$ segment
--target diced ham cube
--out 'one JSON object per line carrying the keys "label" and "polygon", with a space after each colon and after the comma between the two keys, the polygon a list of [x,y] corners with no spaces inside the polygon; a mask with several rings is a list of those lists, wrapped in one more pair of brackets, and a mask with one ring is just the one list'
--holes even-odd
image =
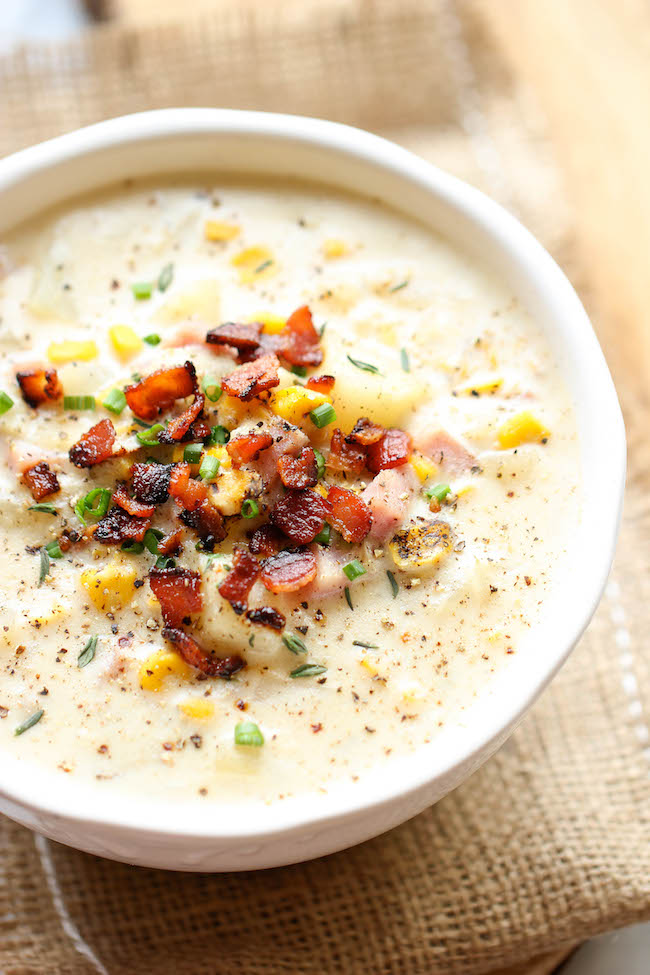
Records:
{"label": "diced ham cube", "polygon": [[460,442],[444,430],[438,429],[421,437],[416,446],[419,451],[429,457],[449,474],[453,476],[458,476],[469,471],[477,462],[476,457]]}
{"label": "diced ham cube", "polygon": [[388,469],[380,472],[360,495],[368,505],[372,513],[372,524],[369,539],[379,543],[387,541],[401,525],[405,518],[410,503],[418,487],[416,476],[409,465],[403,467]]}

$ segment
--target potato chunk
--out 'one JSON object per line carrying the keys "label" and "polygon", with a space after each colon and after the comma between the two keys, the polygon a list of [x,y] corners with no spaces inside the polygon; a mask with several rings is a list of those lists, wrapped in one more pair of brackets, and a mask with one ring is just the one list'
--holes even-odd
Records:
{"label": "potato chunk", "polygon": [[453,532],[449,524],[439,520],[424,526],[415,526],[399,531],[393,538],[389,544],[389,549],[394,561],[398,568],[407,570],[438,565],[452,551],[455,540]]}
{"label": "potato chunk", "polygon": [[319,371],[336,376],[336,383],[332,395],[337,417],[337,421],[344,433],[348,433],[360,417],[365,416],[386,427],[399,427],[404,425],[410,412],[417,408],[426,398],[426,387],[410,374],[407,378],[399,366],[396,351],[373,344],[353,351],[351,357],[380,369],[378,374],[367,371],[352,364],[343,352],[328,349],[325,360]]}

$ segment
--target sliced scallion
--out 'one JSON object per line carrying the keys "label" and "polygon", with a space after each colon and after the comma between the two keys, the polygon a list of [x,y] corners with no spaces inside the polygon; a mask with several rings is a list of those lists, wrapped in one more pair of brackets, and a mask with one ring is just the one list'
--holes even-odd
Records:
{"label": "sliced scallion", "polygon": [[154,286],[152,282],[136,282],[131,285],[131,289],[134,297],[137,300],[143,300],[150,299],[152,295]]}
{"label": "sliced scallion", "polygon": [[199,470],[199,477],[205,481],[212,481],[216,476],[220,466],[220,461],[215,457],[206,454],[202,461]]}
{"label": "sliced scallion", "polygon": [[47,544],[45,548],[50,559],[59,559],[63,557],[63,554],[60,548],[59,542],[55,539]]}
{"label": "sliced scallion", "polygon": [[189,444],[184,447],[183,461],[191,465],[198,465],[200,462],[203,448],[201,444]]}
{"label": "sliced scallion", "polygon": [[150,553],[157,556],[159,555],[158,542],[164,537],[164,533],[158,529],[149,528],[145,533],[143,540],[143,543]]}
{"label": "sliced scallion", "polygon": [[91,517],[98,520],[106,515],[110,504],[112,494],[110,490],[106,488],[96,488],[92,490],[77,503],[74,510],[77,515],[84,525],[86,524],[86,517]]}
{"label": "sliced scallion", "polygon": [[13,407],[14,403],[13,399],[4,391],[0,391],[0,416],[6,413]]}
{"label": "sliced scallion", "polygon": [[212,402],[217,402],[222,395],[222,389],[218,379],[213,376],[208,376],[203,381],[203,390],[207,398]]}
{"label": "sliced scallion", "polygon": [[259,514],[259,507],[256,501],[252,499],[246,499],[243,503],[241,509],[241,516],[246,519],[251,519],[255,517]]}
{"label": "sliced scallion", "polygon": [[316,427],[322,428],[332,423],[336,418],[336,413],[333,406],[329,403],[323,403],[308,413],[310,418]]}
{"label": "sliced scallion", "polygon": [[102,404],[104,408],[117,415],[121,414],[121,413],[127,404],[126,398],[121,389],[113,388],[107,395]]}
{"label": "sliced scallion", "polygon": [[291,366],[291,372],[299,377],[303,378],[307,376],[307,368],[304,366]]}
{"label": "sliced scallion", "polygon": [[331,527],[329,524],[325,524],[322,530],[315,536],[314,541],[322,545],[326,546],[330,544],[331,536]]}
{"label": "sliced scallion", "polygon": [[161,341],[161,337],[156,333],[152,333],[143,337],[143,341],[151,346],[157,346]]}
{"label": "sliced scallion", "polygon": [[136,434],[136,439],[142,444],[146,446],[154,446],[159,444],[158,434],[166,428],[163,423],[157,423]]}
{"label": "sliced scallion", "polygon": [[63,406],[67,410],[94,410],[96,407],[96,402],[95,397],[88,395],[72,395],[70,396],[64,396]]}
{"label": "sliced scallion", "polygon": [[130,554],[140,554],[144,551],[144,547],[143,542],[133,541],[135,540],[130,540],[122,543],[120,547],[123,552]]}
{"label": "sliced scallion", "polygon": [[210,445],[224,445],[228,443],[230,439],[230,431],[225,426],[219,425],[211,427],[210,442],[209,440]]}
{"label": "sliced scallion", "polygon": [[316,459],[317,464],[317,468],[318,478],[320,479],[324,476],[325,470],[325,459],[323,455],[320,451],[315,448],[312,448]]}
{"label": "sliced scallion", "polygon": [[264,736],[256,723],[249,721],[237,723],[234,730],[234,740],[236,745],[243,746],[261,747],[264,743]]}
{"label": "sliced scallion", "polygon": [[366,573],[366,570],[359,560],[355,559],[343,566],[343,571],[349,580],[353,581]]}
{"label": "sliced scallion", "polygon": [[451,489],[449,485],[444,483],[439,483],[425,490],[424,494],[429,499],[435,498],[438,502],[442,502],[446,497],[450,493]]}
{"label": "sliced scallion", "polygon": [[163,555],[159,555],[157,559],[155,564],[155,568],[161,569],[170,568],[174,568],[176,565],[175,559],[171,557]]}

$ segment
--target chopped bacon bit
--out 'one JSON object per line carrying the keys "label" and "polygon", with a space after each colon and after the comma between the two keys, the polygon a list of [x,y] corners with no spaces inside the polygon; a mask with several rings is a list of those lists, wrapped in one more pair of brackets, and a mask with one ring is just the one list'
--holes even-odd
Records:
{"label": "chopped bacon bit", "polygon": [[262,566],[261,580],[265,587],[273,593],[293,592],[303,588],[313,581],[316,575],[317,567],[316,558],[309,548],[300,548],[302,549],[284,550],[266,559]]}
{"label": "chopped bacon bit", "polygon": [[246,616],[248,620],[252,623],[266,626],[278,631],[282,631],[286,624],[286,619],[283,614],[271,607],[260,607],[247,611]]}
{"label": "chopped bacon bit", "polygon": [[328,520],[332,527],[340,533],[347,542],[360,543],[369,532],[372,524],[372,514],[370,509],[362,498],[347,488],[334,486],[329,489],[328,498],[331,510]]}
{"label": "chopped bacon bit", "polygon": [[281,344],[278,349],[278,354],[292,365],[318,367],[323,359],[323,354],[319,344],[320,337],[313,324],[311,312],[308,306],[304,305],[297,309],[288,319],[285,328],[278,334]]}
{"label": "chopped bacon bit", "polygon": [[105,544],[116,544],[128,541],[142,541],[145,533],[150,524],[150,519],[133,516],[118,506],[111,509],[97,524],[93,533],[93,538]]}
{"label": "chopped bacon bit", "polygon": [[276,354],[266,354],[255,360],[238,367],[228,376],[224,377],[221,384],[223,391],[230,395],[245,401],[249,401],[263,392],[279,385],[280,381],[278,371],[280,364]]}
{"label": "chopped bacon bit", "polygon": [[227,322],[217,328],[210,330],[206,336],[206,343],[229,347],[237,350],[239,361],[245,361],[260,348],[260,337],[263,325],[257,322],[251,323],[241,323]]}
{"label": "chopped bacon bit", "polygon": [[211,429],[210,425],[206,419],[199,417],[191,426],[180,442],[199,442],[204,441],[211,435]]}
{"label": "chopped bacon bit", "polygon": [[250,539],[249,546],[251,553],[265,557],[275,554],[280,550],[285,542],[281,533],[278,529],[271,525],[264,525],[254,531]]}
{"label": "chopped bacon bit", "polygon": [[279,456],[277,464],[278,473],[285,487],[293,489],[302,489],[315,486],[318,480],[318,467],[315,454],[311,447],[304,447],[296,458],[289,453]]}
{"label": "chopped bacon bit", "polygon": [[231,439],[225,447],[232,460],[234,466],[238,467],[244,464],[257,459],[261,451],[267,448],[273,444],[273,436],[269,433],[257,433],[252,431],[248,433]]}
{"label": "chopped bacon bit", "polygon": [[344,438],[341,430],[337,428],[332,435],[330,445],[330,453],[326,461],[327,468],[331,470],[358,473],[362,471],[366,464],[366,452],[364,448]]}
{"label": "chopped bacon bit", "polygon": [[172,465],[152,463],[148,464],[138,463],[131,468],[131,478],[134,494],[137,500],[150,505],[158,505],[167,501],[169,496],[170,477],[172,470]]}
{"label": "chopped bacon bit", "polygon": [[129,407],[135,415],[144,420],[151,420],[168,408],[176,401],[197,392],[195,368],[189,360],[182,366],[159,369],[125,389],[124,393]]}
{"label": "chopped bacon bit", "polygon": [[192,614],[200,612],[203,607],[200,573],[184,568],[154,568],[149,571],[149,581],[152,592],[160,604],[163,617],[166,626],[177,627],[181,622]]}
{"label": "chopped bacon bit", "polygon": [[367,454],[368,458],[367,463],[369,470],[375,474],[382,470],[398,467],[406,463],[412,451],[412,444],[411,437],[405,432],[398,429],[388,429],[381,440],[369,446]]}
{"label": "chopped bacon bit", "polygon": [[198,392],[193,403],[177,417],[170,421],[166,429],[159,433],[158,437],[159,443],[170,444],[184,440],[190,429],[194,423],[202,413],[205,403],[205,396]]}
{"label": "chopped bacon bit", "polygon": [[169,494],[176,499],[184,510],[192,511],[199,507],[207,498],[207,486],[203,481],[194,479],[190,477],[191,470],[189,464],[183,462],[173,465],[169,480]]}
{"label": "chopped bacon bit", "polygon": [[23,475],[23,481],[29,489],[33,497],[37,502],[48,496],[58,492],[60,488],[57,476],[50,468],[48,463],[42,461],[29,468]]}
{"label": "chopped bacon bit", "polygon": [[328,395],[330,394],[335,384],[335,376],[324,374],[319,376],[315,376],[308,379],[305,385],[308,389]]}
{"label": "chopped bacon bit", "polygon": [[329,512],[329,503],[319,494],[309,489],[299,491],[289,491],[284,498],[277,502],[271,513],[271,520],[284,534],[294,542],[300,545],[310,543],[322,529]]}
{"label": "chopped bacon bit", "polygon": [[183,529],[179,529],[169,533],[158,541],[158,552],[162,555],[169,556],[178,554],[182,549]]}
{"label": "chopped bacon bit", "polygon": [[179,517],[183,523],[194,530],[201,541],[203,549],[212,552],[215,544],[223,540],[226,536],[223,517],[220,512],[206,500],[198,507],[192,510],[183,510]]}
{"label": "chopped bacon bit", "polygon": [[349,436],[348,440],[350,440],[367,447],[381,440],[386,432],[384,427],[373,422],[368,417],[361,417],[357,421]]}
{"label": "chopped bacon bit", "polygon": [[115,450],[115,442],[116,436],[114,427],[110,419],[104,419],[89,429],[69,451],[69,458],[74,465],[81,468],[87,468],[124,453],[124,449]]}
{"label": "chopped bacon bit", "polygon": [[246,666],[245,661],[238,655],[232,655],[224,658],[213,655],[205,650],[188,634],[181,629],[167,626],[162,631],[163,637],[174,645],[186,663],[194,667],[207,676],[228,679]]}
{"label": "chopped bacon bit", "polygon": [[19,372],[16,376],[23,398],[31,407],[35,408],[42,403],[49,401],[55,401],[63,397],[63,388],[58,378],[57,371],[53,369],[36,369],[26,372]]}
{"label": "chopped bacon bit", "polygon": [[236,613],[240,616],[246,609],[247,601],[250,591],[261,571],[261,567],[257,559],[244,549],[240,547],[234,548],[233,567],[218,588],[220,595],[229,602]]}
{"label": "chopped bacon bit", "polygon": [[155,506],[145,504],[136,499],[129,496],[124,485],[120,484],[113,495],[113,502],[129,514],[142,518],[149,518],[154,514]]}

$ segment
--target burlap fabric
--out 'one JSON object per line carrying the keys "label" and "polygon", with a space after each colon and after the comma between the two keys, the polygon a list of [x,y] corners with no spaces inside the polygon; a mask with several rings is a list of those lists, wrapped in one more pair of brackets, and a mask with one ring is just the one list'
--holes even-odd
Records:
{"label": "burlap fabric", "polygon": [[[0,970],[6,975],[85,975],[96,971],[132,975],[200,975],[236,971],[245,975],[349,973],[464,973],[550,971],[551,955],[595,933],[650,916],[650,757],[647,716],[650,712],[650,669],[646,647],[650,537],[648,445],[634,386],[625,385],[624,404],[633,427],[630,488],[617,565],[597,617],[570,661],[511,740],[486,766],[440,804],[384,837],[322,860],[256,875],[176,875],[113,864],[47,842],[6,820],[0,821]],[[241,0],[192,21],[108,28],[62,49],[22,51],[0,60],[0,154],[109,115],[168,105],[210,105],[263,108],[326,116],[383,132],[485,189],[519,214],[569,271],[599,323],[599,309],[591,300],[592,268],[580,260],[557,164],[541,118],[486,26],[485,9],[468,0],[364,0],[256,3]]]}

